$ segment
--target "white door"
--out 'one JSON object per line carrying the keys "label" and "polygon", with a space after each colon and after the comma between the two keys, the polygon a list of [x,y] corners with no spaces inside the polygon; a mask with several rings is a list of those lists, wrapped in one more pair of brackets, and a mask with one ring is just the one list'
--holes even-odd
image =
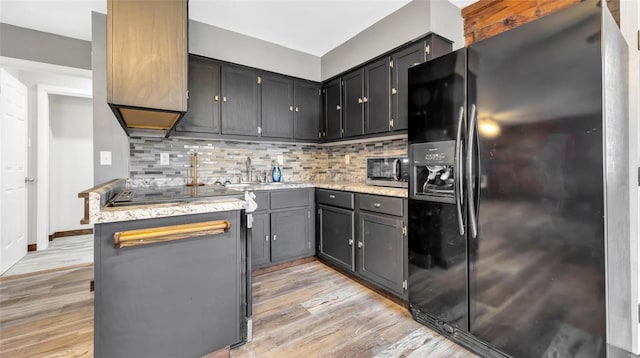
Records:
{"label": "white door", "polygon": [[27,209],[26,171],[27,163],[27,88],[16,79],[3,69],[0,69],[0,205],[0,275],[26,255],[27,251],[26,223]]}

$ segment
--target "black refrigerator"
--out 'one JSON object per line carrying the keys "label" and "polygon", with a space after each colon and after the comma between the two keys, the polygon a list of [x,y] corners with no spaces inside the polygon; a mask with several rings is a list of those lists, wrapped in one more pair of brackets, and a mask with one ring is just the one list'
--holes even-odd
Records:
{"label": "black refrigerator", "polygon": [[625,345],[624,328],[631,316],[629,308],[616,297],[628,295],[622,276],[608,274],[608,260],[623,262],[628,238],[629,182],[625,68],[627,47],[610,15],[596,0],[585,2],[409,69],[409,152],[410,160],[409,205],[409,302],[414,319],[484,356],[541,357],[605,357],[608,344]]}

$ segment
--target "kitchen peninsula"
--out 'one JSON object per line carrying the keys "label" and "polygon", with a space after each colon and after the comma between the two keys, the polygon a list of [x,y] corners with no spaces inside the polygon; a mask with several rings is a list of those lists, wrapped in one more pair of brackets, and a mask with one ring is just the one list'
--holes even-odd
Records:
{"label": "kitchen peninsula", "polygon": [[95,306],[95,357],[153,356],[157,357],[202,356],[224,347],[242,344],[246,341],[247,302],[250,295],[250,285],[247,281],[246,203],[240,192],[194,201],[180,200],[158,204],[108,207],[107,204],[114,195],[125,190],[125,180],[116,180],[80,194],[85,198],[88,220],[94,224],[95,244],[94,256]]}
{"label": "kitchen peninsula", "polygon": [[[406,189],[368,186],[362,183],[330,181],[252,184],[226,189],[211,185],[194,189],[177,186],[154,187],[159,192],[183,192],[187,190],[212,191],[221,190],[225,195],[192,201],[184,199],[156,204],[111,206],[112,199],[122,192],[149,192],[150,188],[130,187],[126,179],[118,179],[79,194],[86,200],[86,220],[95,226],[95,356],[175,356],[185,354],[184,347],[190,347],[192,356],[204,355],[224,347],[242,345],[250,336],[251,298],[250,269],[316,255],[315,189],[395,197],[399,200],[406,196]],[[270,242],[271,261],[253,266],[251,258],[260,247],[251,236],[259,237],[260,245],[264,243],[261,221],[267,214],[274,240]],[[245,213],[250,205],[243,196],[244,191],[255,193],[258,208],[248,221]],[[247,232],[247,221],[253,222],[254,230]],[[321,258],[331,257],[318,252]]]}

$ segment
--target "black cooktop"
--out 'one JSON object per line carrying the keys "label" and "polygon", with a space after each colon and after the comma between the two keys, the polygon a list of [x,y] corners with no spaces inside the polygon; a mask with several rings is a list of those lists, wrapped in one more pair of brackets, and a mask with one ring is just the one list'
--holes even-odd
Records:
{"label": "black cooktop", "polygon": [[225,196],[230,197],[243,198],[243,193],[236,190],[229,189],[223,186],[212,185],[210,186],[191,187],[183,186],[171,186],[147,188],[137,188],[127,189],[115,195],[108,205],[113,206],[145,205],[162,203],[204,200],[208,198]]}

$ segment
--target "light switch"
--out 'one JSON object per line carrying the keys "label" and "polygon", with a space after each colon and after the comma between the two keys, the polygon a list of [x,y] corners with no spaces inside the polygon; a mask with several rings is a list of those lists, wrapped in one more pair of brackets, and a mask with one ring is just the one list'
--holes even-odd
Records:
{"label": "light switch", "polygon": [[100,165],[112,165],[112,155],[111,151],[100,151]]}
{"label": "light switch", "polygon": [[170,158],[169,153],[160,153],[160,165],[169,165],[170,163]]}
{"label": "light switch", "polygon": [[278,164],[282,166],[284,164],[284,160],[283,155],[279,155],[278,154],[277,159]]}
{"label": "light switch", "polygon": [[347,153],[344,157],[345,164],[350,164],[350,155],[348,154]]}

